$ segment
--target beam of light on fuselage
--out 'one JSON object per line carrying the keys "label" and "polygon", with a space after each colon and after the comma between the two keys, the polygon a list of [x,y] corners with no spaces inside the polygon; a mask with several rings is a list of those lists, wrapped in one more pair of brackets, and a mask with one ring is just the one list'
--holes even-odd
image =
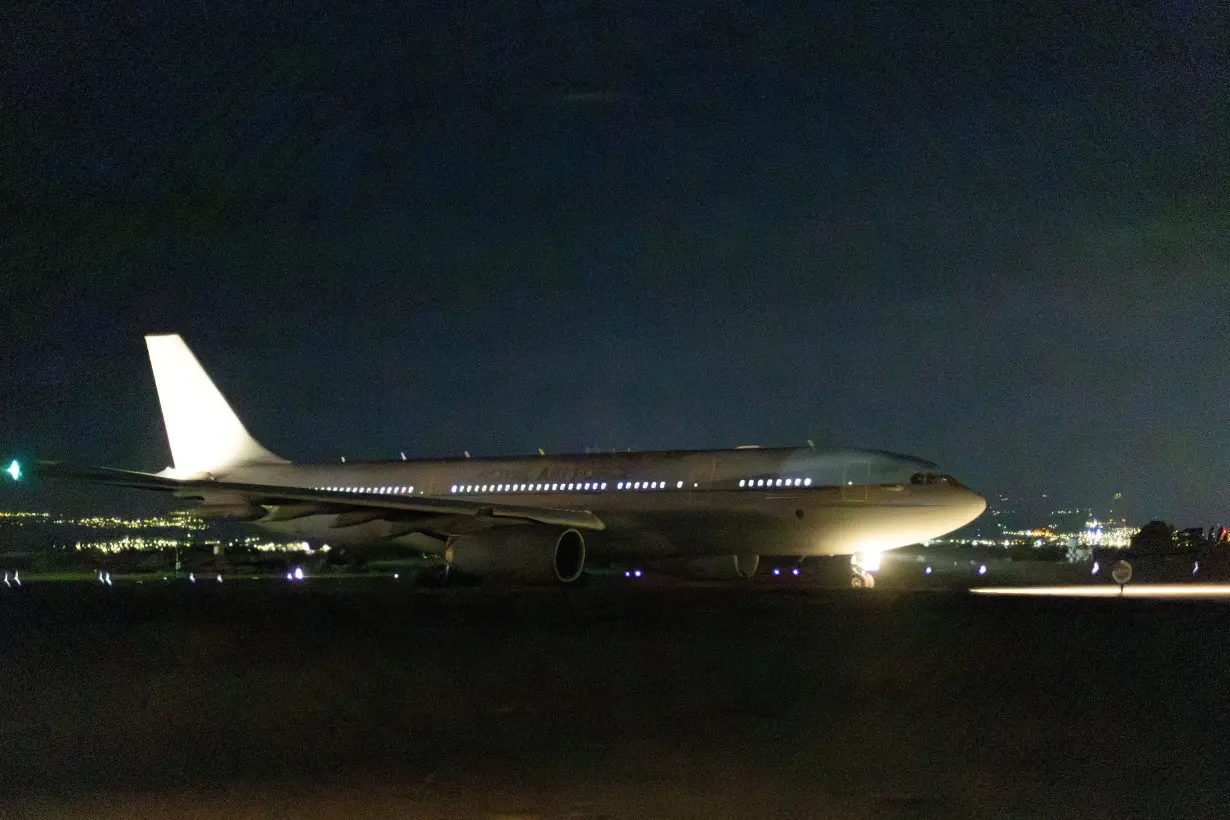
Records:
{"label": "beam of light on fuselage", "polygon": [[982,595],[1067,597],[1121,597],[1144,598],[1230,598],[1230,584],[1219,585],[1175,584],[1160,584],[1156,585],[1128,585],[1121,589],[1114,585],[1035,587],[996,587],[974,588],[969,592]]}

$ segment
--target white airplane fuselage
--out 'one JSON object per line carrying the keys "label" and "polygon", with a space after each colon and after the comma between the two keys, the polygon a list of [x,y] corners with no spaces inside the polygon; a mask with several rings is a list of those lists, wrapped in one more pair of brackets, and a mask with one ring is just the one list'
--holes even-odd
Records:
{"label": "white airplane fuselage", "polygon": [[[314,465],[255,465],[228,472],[226,480],[380,496],[439,496],[531,507],[590,510],[603,520],[604,530],[586,535],[594,554],[711,555],[745,552],[766,555],[820,556],[887,550],[938,537],[975,519],[986,507],[985,499],[920,459],[875,451],[760,448],[711,451],[628,453]],[[386,520],[359,521],[362,516],[304,514],[274,508],[256,523],[272,532],[345,547],[390,541],[431,551],[440,539]]]}

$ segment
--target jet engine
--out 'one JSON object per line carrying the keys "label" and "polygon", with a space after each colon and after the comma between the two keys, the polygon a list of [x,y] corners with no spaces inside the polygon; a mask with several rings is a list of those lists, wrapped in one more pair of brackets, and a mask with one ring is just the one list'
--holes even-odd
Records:
{"label": "jet engine", "polygon": [[574,529],[561,530],[535,525],[498,528],[475,534],[451,538],[444,554],[445,560],[458,570],[472,575],[518,581],[525,583],[572,582],[581,575],[585,560],[585,543],[582,534]]}
{"label": "jet engine", "polygon": [[647,567],[667,575],[705,580],[730,580],[749,579],[755,575],[759,564],[759,554],[732,554],[728,555],[688,558],[664,559],[650,562]]}

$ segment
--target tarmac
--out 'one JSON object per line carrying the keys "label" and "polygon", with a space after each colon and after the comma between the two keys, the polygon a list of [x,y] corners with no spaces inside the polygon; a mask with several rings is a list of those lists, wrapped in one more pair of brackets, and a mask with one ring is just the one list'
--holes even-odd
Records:
{"label": "tarmac", "polygon": [[1230,816],[1230,641],[1230,607],[1223,601],[977,596],[964,591],[832,590],[800,584],[590,584],[578,588],[413,590],[388,578],[317,581],[36,585],[0,589],[0,811],[6,817],[788,818],[1130,818]]}

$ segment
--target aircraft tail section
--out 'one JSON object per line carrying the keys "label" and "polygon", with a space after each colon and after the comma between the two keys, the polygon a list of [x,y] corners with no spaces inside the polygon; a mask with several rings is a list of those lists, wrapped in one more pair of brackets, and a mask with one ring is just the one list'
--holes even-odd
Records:
{"label": "aircraft tail section", "polygon": [[174,475],[185,477],[214,472],[224,472],[229,468],[250,464],[287,462],[266,449],[250,435],[179,334],[145,336],[174,465]]}

